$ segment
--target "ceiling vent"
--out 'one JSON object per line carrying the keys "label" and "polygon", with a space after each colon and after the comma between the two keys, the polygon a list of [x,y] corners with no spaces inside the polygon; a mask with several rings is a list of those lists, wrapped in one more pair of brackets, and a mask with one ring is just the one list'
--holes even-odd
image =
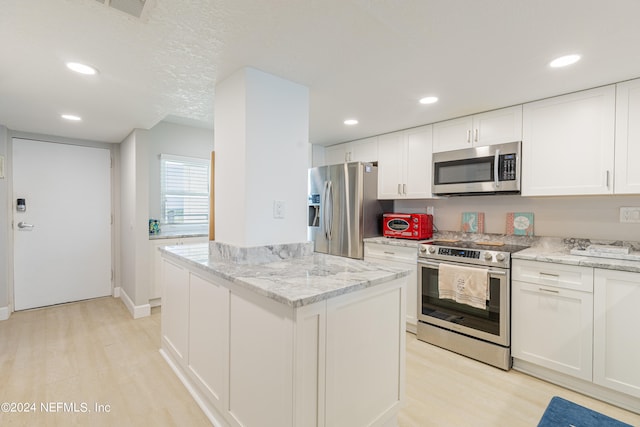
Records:
{"label": "ceiling vent", "polygon": [[154,0],[95,0],[101,3],[108,7],[118,10],[139,19],[145,19],[149,9]]}

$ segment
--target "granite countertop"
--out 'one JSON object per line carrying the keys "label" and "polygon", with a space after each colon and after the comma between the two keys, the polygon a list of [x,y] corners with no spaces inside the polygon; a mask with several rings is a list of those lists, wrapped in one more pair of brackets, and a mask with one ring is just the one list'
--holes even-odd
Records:
{"label": "granite countertop", "polygon": [[[474,234],[458,232],[445,232],[434,233],[434,240],[441,239],[450,239],[466,241],[499,241],[508,244],[515,244],[529,247],[512,254],[512,259],[518,259],[574,265],[633,272],[640,272],[640,261],[618,259],[572,254],[572,249],[583,249],[592,244],[600,244],[618,246],[628,246],[635,253],[640,253],[640,242],[628,242],[595,240],[575,238],[533,237],[513,236],[494,234]],[[364,242],[378,243],[398,246],[417,247],[417,245],[428,241],[419,241],[389,238],[385,237],[366,238]]]}
{"label": "granite countertop", "polygon": [[183,261],[197,269],[220,277],[259,294],[295,308],[310,304],[344,294],[377,285],[409,275],[409,270],[379,265],[353,259],[316,253],[307,250],[300,256],[285,254],[286,249],[267,247],[270,252],[268,258],[260,257],[253,263],[250,258],[241,261],[226,259],[218,255],[223,251],[216,250],[216,242],[165,247],[160,249],[164,256]]}
{"label": "granite countertop", "polygon": [[419,244],[426,243],[432,241],[432,239],[424,240],[416,240],[396,238],[387,237],[379,236],[381,237],[376,237],[366,238],[362,240],[366,243],[373,243],[384,244],[392,246],[399,246],[404,247],[417,248]]}
{"label": "granite countertop", "polygon": [[627,246],[636,247],[636,243],[632,242],[591,242],[587,240],[555,238],[541,238],[531,247],[512,254],[512,259],[517,259],[564,264],[623,271],[636,272],[640,273],[640,261],[627,260],[597,257],[571,254],[571,250],[577,248],[584,248],[590,243],[623,245]]}
{"label": "granite countertop", "polygon": [[156,234],[149,234],[149,240],[171,239],[178,238],[203,237],[208,237],[208,230],[175,230],[171,231],[161,231]]}

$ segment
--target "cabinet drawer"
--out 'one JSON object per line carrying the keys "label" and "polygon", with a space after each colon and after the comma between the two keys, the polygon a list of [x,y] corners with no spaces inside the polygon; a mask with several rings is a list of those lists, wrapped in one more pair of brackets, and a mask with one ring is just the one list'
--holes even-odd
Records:
{"label": "cabinet drawer", "polygon": [[512,267],[512,280],[567,289],[571,289],[586,292],[593,292],[593,268],[572,265],[524,260],[513,260]]}
{"label": "cabinet drawer", "polygon": [[364,258],[372,257],[403,262],[416,263],[417,261],[417,244],[415,248],[409,247],[397,246],[378,243],[365,243],[364,247],[365,251]]}

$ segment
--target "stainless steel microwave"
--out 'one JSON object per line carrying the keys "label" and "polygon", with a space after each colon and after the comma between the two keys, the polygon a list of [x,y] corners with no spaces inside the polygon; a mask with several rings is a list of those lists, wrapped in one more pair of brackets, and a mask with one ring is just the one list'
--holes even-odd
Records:
{"label": "stainless steel microwave", "polygon": [[433,170],[432,193],[436,195],[464,195],[510,193],[515,194],[520,192],[521,182],[521,141],[516,142],[463,149],[433,154]]}

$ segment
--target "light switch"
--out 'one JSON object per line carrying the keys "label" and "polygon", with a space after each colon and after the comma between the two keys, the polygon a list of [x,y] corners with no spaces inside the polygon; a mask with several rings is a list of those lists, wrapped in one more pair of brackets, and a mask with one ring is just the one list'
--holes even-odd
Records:
{"label": "light switch", "polygon": [[273,217],[276,219],[283,219],[285,216],[285,202],[280,200],[274,200],[273,207]]}

